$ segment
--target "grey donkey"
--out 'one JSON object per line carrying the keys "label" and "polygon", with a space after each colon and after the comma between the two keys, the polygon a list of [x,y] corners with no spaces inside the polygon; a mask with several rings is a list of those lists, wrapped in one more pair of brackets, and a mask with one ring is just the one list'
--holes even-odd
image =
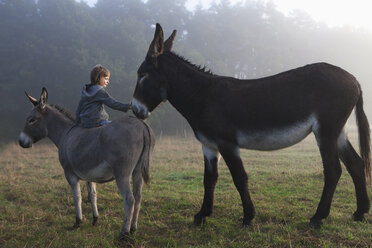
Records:
{"label": "grey donkey", "polygon": [[[153,131],[146,123],[134,117],[126,116],[100,127],[87,129],[77,126],[71,116],[61,107],[47,104],[48,92],[43,87],[39,101],[26,93],[28,98],[34,106],[26,120],[25,126],[19,137],[19,144],[25,148],[30,148],[32,144],[45,137],[49,137],[58,148],[59,160],[63,168],[65,176],[72,189],[76,213],[76,221],[73,227],[78,228],[82,220],[81,195],[79,180],[87,181],[88,194],[93,210],[93,225],[95,225],[98,219],[96,184],[115,180],[120,193],[123,197],[125,214],[124,223],[118,239],[125,238],[136,230],[141,201],[143,181],[149,183],[149,174],[150,158],[155,142]],[[130,182],[131,175],[133,184],[133,192],[131,191]]]}

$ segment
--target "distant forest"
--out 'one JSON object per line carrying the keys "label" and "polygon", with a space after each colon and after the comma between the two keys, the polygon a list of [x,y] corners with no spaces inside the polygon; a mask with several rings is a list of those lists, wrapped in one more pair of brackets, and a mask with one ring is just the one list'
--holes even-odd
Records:
{"label": "distant forest", "polygon": [[[25,90],[33,96],[39,98],[42,86],[46,87],[49,93],[49,103],[60,104],[74,113],[79,99],[82,86],[89,82],[89,73],[92,67],[99,63],[111,70],[111,82],[107,90],[115,98],[124,102],[130,102],[135,86],[138,66],[143,61],[154,32],[154,23],[160,22],[167,38],[173,29],[177,29],[178,33],[174,46],[174,51],[196,64],[205,66],[216,74],[233,76],[239,78],[255,78],[274,74],[310,63],[323,61],[340,66],[356,76],[362,85],[367,113],[372,119],[372,34],[366,30],[349,27],[331,28],[324,24],[316,22],[306,13],[298,11],[286,16],[277,10],[273,3],[263,3],[255,0],[247,1],[243,4],[233,5],[224,0],[206,10],[199,7],[192,13],[185,8],[185,0],[149,0],[145,2],[137,0],[99,0],[94,7],[71,0],[0,0],[0,116],[0,141],[16,140],[24,124],[26,115],[33,108],[24,95]],[[168,103],[154,111],[148,121],[158,134],[171,135],[176,134],[191,135],[189,125]],[[110,110],[111,119],[115,119],[124,113]]]}

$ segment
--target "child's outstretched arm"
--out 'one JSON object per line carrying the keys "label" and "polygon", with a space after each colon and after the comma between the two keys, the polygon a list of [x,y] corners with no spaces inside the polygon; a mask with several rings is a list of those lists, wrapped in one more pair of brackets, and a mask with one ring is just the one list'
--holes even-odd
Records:
{"label": "child's outstretched arm", "polygon": [[123,103],[116,100],[109,95],[106,91],[102,90],[97,93],[97,97],[99,97],[102,101],[102,103],[113,109],[121,111],[126,112],[131,108],[131,104],[129,103]]}

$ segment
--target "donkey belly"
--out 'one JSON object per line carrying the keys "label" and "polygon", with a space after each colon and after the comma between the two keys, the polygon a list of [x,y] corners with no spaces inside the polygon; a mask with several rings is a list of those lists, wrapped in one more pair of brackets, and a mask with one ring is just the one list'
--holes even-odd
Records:
{"label": "donkey belly", "polygon": [[242,131],[238,130],[237,133],[236,139],[239,147],[250,149],[267,151],[271,150],[275,150],[291,146],[299,142],[305,138],[313,129],[313,125],[317,124],[314,116],[310,116],[309,118],[304,121],[298,122],[291,125],[285,127],[271,128],[266,130],[250,131]]}
{"label": "donkey belly", "polygon": [[74,168],[74,173],[80,178],[85,181],[101,183],[113,180],[114,179],[114,175],[112,167],[105,161],[102,162],[94,166],[90,165],[85,167],[83,166],[79,166],[79,168]]}

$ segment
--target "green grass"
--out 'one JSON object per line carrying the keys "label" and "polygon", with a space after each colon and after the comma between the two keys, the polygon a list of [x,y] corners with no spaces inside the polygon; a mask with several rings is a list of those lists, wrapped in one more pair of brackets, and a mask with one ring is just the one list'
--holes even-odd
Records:
{"label": "green grass", "polygon": [[[122,225],[124,213],[122,199],[118,192],[114,182],[97,185],[100,216],[97,227],[91,226],[92,211],[88,201],[85,183],[82,184],[84,221],[80,229],[76,230],[71,229],[75,219],[75,211],[71,192],[58,161],[57,150],[52,144],[46,143],[37,144],[31,149],[23,149],[14,144],[5,145],[0,155],[0,247],[370,247],[372,243],[372,216],[366,215],[367,223],[359,223],[352,221],[351,217],[356,208],[354,188],[350,177],[344,168],[334,197],[330,215],[320,230],[311,229],[308,225],[309,218],[314,214],[319,201],[323,185],[323,175],[320,157],[314,139],[310,138],[291,148],[273,152],[262,152],[242,150],[242,157],[249,176],[249,187],[256,210],[256,216],[251,227],[241,229],[242,215],[241,202],[225,163],[222,159],[219,166],[219,178],[215,192],[215,205],[213,214],[202,227],[194,227],[193,216],[200,208],[203,197],[203,158],[200,144],[193,139],[171,138],[164,138],[157,141],[151,166],[151,184],[143,189],[143,201],[139,219],[137,232],[131,241],[118,243],[117,239]],[[367,189],[371,196],[371,187]]]}

